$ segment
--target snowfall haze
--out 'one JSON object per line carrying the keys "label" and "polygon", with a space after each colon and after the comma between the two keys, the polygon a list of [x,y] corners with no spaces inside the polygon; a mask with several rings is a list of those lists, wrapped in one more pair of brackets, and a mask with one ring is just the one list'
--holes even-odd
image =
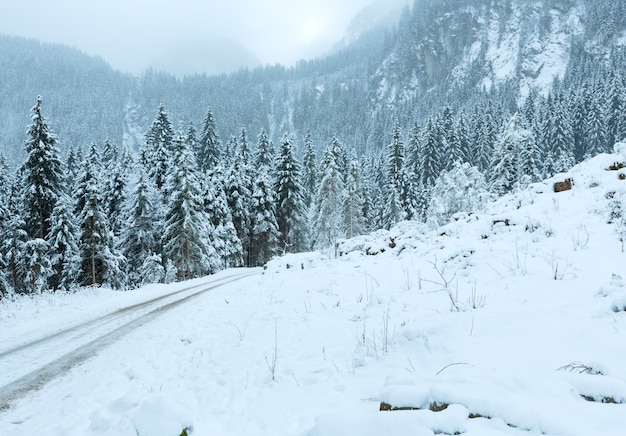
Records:
{"label": "snowfall haze", "polygon": [[351,19],[372,0],[317,1],[313,0],[272,0],[260,2],[248,0],[216,1],[185,0],[177,2],[139,0],[131,2],[116,0],[105,2],[83,2],[75,0],[62,0],[54,2],[35,0],[31,2],[7,2],[0,17],[0,33],[38,39],[44,42],[60,43],[75,47],[91,55],[100,56],[115,68],[137,75],[152,67],[179,75],[198,73],[214,74],[233,71],[239,68],[270,64],[293,65],[296,61],[323,55],[344,36]]}

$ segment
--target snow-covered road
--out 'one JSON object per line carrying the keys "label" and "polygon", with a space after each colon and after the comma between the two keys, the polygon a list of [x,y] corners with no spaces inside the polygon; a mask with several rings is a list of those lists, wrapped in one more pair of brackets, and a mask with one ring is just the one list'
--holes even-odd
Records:
{"label": "snow-covered road", "polygon": [[27,342],[0,349],[0,410],[9,408],[12,402],[40,388],[54,378],[62,375],[78,364],[85,361],[130,332],[146,324],[167,311],[216,288],[252,275],[256,273],[248,270],[225,277],[209,277],[200,283],[120,308],[114,311],[68,327]]}

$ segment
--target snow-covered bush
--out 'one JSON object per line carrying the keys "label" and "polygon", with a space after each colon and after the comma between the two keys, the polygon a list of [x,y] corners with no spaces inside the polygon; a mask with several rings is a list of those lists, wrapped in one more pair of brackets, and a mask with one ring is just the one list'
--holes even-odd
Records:
{"label": "snow-covered bush", "polygon": [[489,196],[485,179],[483,175],[477,168],[472,166],[468,163],[463,163],[457,162],[450,171],[445,172],[440,175],[432,189],[431,194],[431,202],[427,216],[427,221],[435,225],[439,226],[447,223],[455,213],[462,212],[474,212],[482,210]]}
{"label": "snow-covered bush", "polygon": [[147,257],[144,261],[141,268],[140,274],[139,274],[142,279],[142,284],[161,283],[164,281],[165,271],[162,265],[162,260],[161,255],[155,254]]}

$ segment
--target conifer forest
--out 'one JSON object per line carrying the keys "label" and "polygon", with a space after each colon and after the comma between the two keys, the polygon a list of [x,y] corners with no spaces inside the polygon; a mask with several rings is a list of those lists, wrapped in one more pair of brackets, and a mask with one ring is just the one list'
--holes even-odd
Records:
{"label": "conifer forest", "polygon": [[[0,82],[14,85],[2,91],[0,150],[0,297],[101,286],[125,290],[151,283],[168,283],[204,276],[226,268],[263,266],[276,255],[319,249],[335,256],[338,241],[392,226],[406,219],[442,225],[460,210],[479,209],[483,203],[569,169],[581,161],[612,150],[613,145],[626,137],[626,41],[616,30],[626,28],[626,6],[620,1],[484,1],[472,2],[418,0],[404,12],[394,29],[373,30],[328,57],[302,62],[291,68],[269,66],[213,77],[198,75],[181,79],[151,70],[138,79],[113,71],[106,64],[60,46],[48,46],[44,55],[33,55],[34,63],[50,67],[20,82],[29,65],[13,55],[3,60]],[[564,54],[561,72],[544,77],[547,63],[532,67],[533,50],[520,49],[510,75],[499,75],[489,41],[505,41],[514,26],[524,48],[557,34],[564,34],[562,46],[540,49]],[[41,43],[0,36],[4,54],[38,52]],[[566,18],[580,9],[584,22],[561,31],[554,7]],[[482,34],[480,24],[490,20],[502,27],[492,26]],[[511,10],[531,11],[522,22]],[[476,47],[475,55],[468,59],[469,47]],[[493,42],[504,52],[507,45]]]}

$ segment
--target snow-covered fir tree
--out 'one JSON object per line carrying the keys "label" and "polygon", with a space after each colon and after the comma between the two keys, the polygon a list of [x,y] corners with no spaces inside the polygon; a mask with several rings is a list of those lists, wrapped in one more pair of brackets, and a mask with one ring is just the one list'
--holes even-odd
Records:
{"label": "snow-covered fir tree", "polygon": [[366,220],[369,230],[375,230],[383,227],[383,214],[386,202],[385,191],[385,164],[381,153],[369,155],[365,162],[365,188],[368,193],[366,200],[366,204],[365,208],[367,209]]}
{"label": "snow-covered fir tree", "polygon": [[442,111],[439,121],[440,137],[442,141],[442,145],[441,146],[443,153],[442,157],[441,170],[450,170],[456,161],[463,161],[463,154],[456,130],[452,110],[448,105]]}
{"label": "snow-covered fir tree", "polygon": [[304,142],[303,171],[303,187],[305,207],[309,208],[313,201],[317,192],[318,184],[318,166],[315,146],[310,131],[307,131]]}
{"label": "snow-covered fir tree", "polygon": [[462,162],[471,162],[471,147],[469,127],[468,123],[467,116],[463,110],[459,114],[456,124],[456,138],[458,142],[458,159]]}
{"label": "snow-covered fir tree", "polygon": [[120,159],[119,150],[116,144],[107,139],[104,143],[102,151],[102,163],[103,167],[107,170],[114,168]]}
{"label": "snow-covered fir tree", "polygon": [[66,192],[73,192],[79,176],[80,172],[80,167],[82,160],[81,153],[79,153],[73,145],[70,145],[68,149],[66,158],[65,163],[64,184],[66,188]]}
{"label": "snow-covered fir tree", "polygon": [[485,107],[479,108],[481,120],[479,124],[480,128],[477,132],[477,136],[475,144],[476,150],[476,156],[475,163],[481,172],[487,172],[490,168],[492,162],[495,146],[498,141],[498,133],[500,128],[497,124],[494,118],[493,108],[491,104],[489,104]]}
{"label": "snow-covered fir tree", "polygon": [[196,158],[197,156],[198,167],[201,172],[207,172],[213,170],[220,161],[221,151],[221,143],[215,122],[214,116],[210,108],[208,110],[203,122],[202,128],[197,145]]}
{"label": "snow-covered fir tree", "polygon": [[365,233],[366,229],[365,214],[365,202],[363,189],[361,183],[360,165],[355,153],[353,154],[346,183],[345,197],[343,203],[343,231],[346,238],[351,238]]}
{"label": "snow-covered fir tree", "polygon": [[146,136],[144,144],[141,151],[141,162],[145,167],[156,186],[160,190],[164,187],[170,161],[174,135],[172,126],[167,113],[163,104],[161,104],[158,109],[157,114]]}
{"label": "snow-covered fir tree", "polygon": [[228,205],[227,197],[224,188],[225,183],[223,174],[220,165],[208,175],[205,175],[201,182],[204,209],[215,230],[214,234],[210,235],[211,244],[216,251],[218,256],[224,263],[224,267],[238,267],[243,265],[243,248],[232,221],[232,215]]}
{"label": "snow-covered fir tree", "polygon": [[560,100],[556,99],[553,105],[553,112],[549,114],[550,120],[548,125],[550,130],[547,133],[547,153],[544,162],[544,172],[546,176],[550,176],[558,172],[568,171],[575,164],[574,155],[574,150],[573,131],[571,125],[571,118],[568,113],[564,103]]}
{"label": "snow-covered fir tree", "polygon": [[387,183],[399,186],[400,182],[400,175],[404,166],[405,154],[405,149],[402,137],[399,123],[396,122],[392,136],[392,140],[387,149]]}
{"label": "snow-covered fir tree", "polygon": [[282,141],[277,158],[277,162],[275,171],[274,190],[276,194],[276,218],[280,234],[279,247],[284,252],[297,252],[304,248],[305,240],[305,213],[303,195],[303,188],[301,184],[301,170],[300,163],[296,160],[294,145],[291,139],[286,134]]}
{"label": "snow-covered fir tree", "polygon": [[4,155],[0,153],[0,299],[7,296],[12,292],[12,288],[9,282],[7,274],[7,257],[4,251],[7,240],[9,236],[9,226],[10,220],[9,199],[13,184],[13,180],[9,173]]}
{"label": "snow-covered fir tree", "polygon": [[540,180],[541,176],[538,159],[539,159],[539,153],[537,149],[537,143],[532,130],[525,127],[519,132],[520,136],[519,165],[519,181],[522,187],[526,186],[530,183],[536,182]]}
{"label": "snow-covered fir tree", "polygon": [[405,219],[406,215],[403,206],[400,192],[404,183],[403,176],[403,169],[405,156],[404,151],[404,144],[402,140],[400,128],[398,123],[396,123],[391,142],[388,147],[387,154],[387,169],[386,190],[387,202],[384,209],[383,216],[383,227],[388,229],[396,223]]}
{"label": "snow-covered fir tree", "polygon": [[[80,234],[79,243],[80,268],[79,283],[85,286],[105,285],[115,288],[124,288],[123,266],[124,258],[116,250],[115,237],[111,231],[108,219],[104,210],[104,202],[102,197],[101,186],[98,174],[98,162],[93,162],[89,157],[84,163],[84,167],[79,188],[80,196],[76,203],[82,205],[79,217]],[[95,154],[90,153],[92,159]]]}
{"label": "snow-covered fir tree", "polygon": [[434,124],[433,120],[430,117],[427,121],[423,137],[423,142],[421,147],[422,153],[420,168],[421,172],[422,185],[426,187],[433,186],[441,170],[440,162],[441,162],[439,143],[440,145],[438,130]]}
{"label": "snow-covered fir tree", "polygon": [[347,152],[344,144],[335,136],[333,136],[330,142],[330,148],[335,157],[337,168],[341,176],[343,181],[345,181],[347,176],[348,171],[349,163]]}
{"label": "snow-covered fir tree", "polygon": [[263,128],[258,136],[257,145],[254,161],[256,168],[260,171],[264,171],[269,172],[271,168],[273,168],[275,156],[275,152],[274,147],[272,143],[269,139],[266,132]]}
{"label": "snow-covered fir tree", "polygon": [[251,184],[249,171],[249,167],[243,162],[243,155],[239,155],[232,166],[226,171],[225,188],[227,203],[230,210],[232,224],[233,224],[244,251],[244,258],[247,264],[250,247],[250,214],[251,192],[249,188]]}
{"label": "snow-covered fir tree", "polygon": [[279,235],[278,225],[276,221],[274,191],[273,193],[271,178],[267,172],[261,171],[257,176],[253,185],[252,199],[250,207],[251,226],[249,262],[250,266],[258,266],[263,265],[278,253]]}
{"label": "snow-covered fir tree", "polygon": [[66,195],[62,195],[58,200],[54,210],[50,218],[50,231],[47,237],[50,245],[50,259],[52,272],[49,281],[49,285],[51,289],[70,290],[78,286],[80,270],[80,261],[78,244],[79,232],[78,224],[75,216],[72,212],[73,206],[70,198]]}
{"label": "snow-covered fir tree", "polygon": [[58,198],[62,191],[62,165],[59,151],[56,145],[57,139],[48,126],[47,122],[41,112],[42,99],[38,95],[36,104],[32,109],[32,123],[28,128],[28,138],[25,143],[27,159],[20,168],[24,197],[26,230],[30,238],[45,239],[49,231],[49,219]]}
{"label": "snow-covered fir tree", "polygon": [[608,146],[607,134],[603,111],[599,103],[595,98],[589,103],[591,104],[588,111],[586,121],[586,145],[584,157],[586,159],[593,157],[608,150],[607,144]]}
{"label": "snow-covered fir tree", "polygon": [[0,189],[3,194],[2,203],[2,208],[7,212],[2,218],[2,232],[0,242],[0,254],[2,257],[2,265],[3,271],[2,275],[3,293],[7,295],[15,293],[22,293],[26,292],[23,279],[24,275],[23,261],[24,257],[24,246],[27,240],[26,224],[22,214],[23,210],[19,187],[16,184],[15,179],[7,174],[1,182],[5,182]]}
{"label": "snow-covered fir tree", "polygon": [[506,128],[501,135],[500,142],[496,148],[493,160],[491,174],[492,174],[490,183],[492,191],[498,195],[502,195],[512,191],[519,186],[519,170],[520,164],[519,160],[520,152],[524,138],[533,134],[523,127],[521,114],[516,113],[511,119]]}
{"label": "snow-covered fir tree", "polygon": [[215,231],[204,210],[204,203],[194,154],[188,147],[182,136],[178,136],[175,141],[173,149],[174,158],[167,174],[167,184],[166,189],[169,194],[169,198],[166,205],[165,224],[162,240],[164,258],[171,261],[177,269],[178,279],[183,280],[202,276],[215,271],[219,264],[215,250],[210,244],[210,235]]}
{"label": "snow-covered fir tree", "polygon": [[248,140],[247,135],[245,128],[241,130],[237,143],[236,158],[244,165],[249,165],[252,161],[252,156],[251,147]]}
{"label": "snow-covered fir tree", "polygon": [[317,212],[317,218],[315,222],[314,233],[315,247],[322,249],[334,248],[339,238],[343,237],[342,208],[345,196],[345,188],[343,180],[338,168],[336,156],[333,149],[330,147],[325,150],[323,162],[322,177],[316,198]]}
{"label": "snow-covered fir tree", "polygon": [[123,166],[120,162],[114,161],[105,168],[107,172],[108,176],[104,181],[103,186],[103,193],[104,209],[109,219],[111,229],[116,236],[119,236],[125,223],[123,223],[122,210],[125,199],[126,191],[126,187],[128,183],[126,174],[124,170]]}
{"label": "snow-covered fir tree", "polygon": [[[127,260],[126,266],[129,285],[134,286],[151,282],[155,276],[154,270],[156,266],[152,264],[156,256],[161,259],[160,237],[162,230],[162,212],[161,203],[155,186],[142,167],[138,167],[137,179],[123,204],[123,215],[125,223],[121,231],[119,244],[120,250]],[[163,280],[164,271],[159,277],[159,281]],[[148,261],[148,265],[143,264]]]}
{"label": "snow-covered fir tree", "polygon": [[39,238],[35,238],[27,241],[24,245],[24,264],[25,269],[24,276],[25,288],[29,294],[33,294],[40,293],[47,289],[48,277],[52,276],[52,270],[50,260],[48,256],[49,247],[47,242],[43,239]]}

